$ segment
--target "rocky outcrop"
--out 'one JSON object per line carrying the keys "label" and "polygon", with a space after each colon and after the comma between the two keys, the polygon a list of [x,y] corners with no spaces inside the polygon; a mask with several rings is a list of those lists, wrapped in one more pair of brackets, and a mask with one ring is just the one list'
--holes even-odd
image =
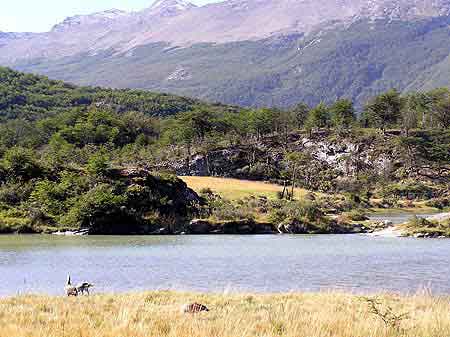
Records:
{"label": "rocky outcrop", "polygon": [[[304,181],[304,187],[313,190],[330,191],[335,187],[346,186],[362,173],[377,176],[391,176],[394,180],[417,179],[423,182],[430,182],[441,184],[448,181],[450,177],[450,170],[443,165],[437,165],[423,152],[419,153],[412,159],[399,144],[401,134],[395,130],[384,134],[377,132],[370,133],[366,135],[344,134],[337,135],[325,130],[320,132],[316,132],[311,136],[306,133],[295,132],[288,135],[269,135],[256,140],[249,140],[242,144],[212,149],[207,153],[194,153],[190,158],[176,158],[159,164],[155,169],[167,169],[175,171],[178,175],[187,176],[215,176],[254,180],[275,181],[282,184],[281,172],[286,171],[288,164],[286,157],[286,153],[297,152],[307,155],[307,159],[299,168],[300,180]],[[431,137],[425,133],[418,131],[410,134],[413,137],[426,140]],[[438,142],[437,138],[432,142]]]}
{"label": "rocky outcrop", "polygon": [[296,220],[287,220],[277,226],[269,223],[259,223],[252,220],[221,221],[217,222],[201,219],[197,219],[191,221],[186,227],[185,234],[200,235],[225,234],[234,235],[288,234],[353,234],[364,233],[369,230],[366,226],[358,224],[339,224],[333,221],[327,226],[317,226]]}
{"label": "rocky outcrop", "polygon": [[186,158],[163,163],[158,168],[173,169],[178,175],[211,176],[231,177],[235,178],[261,180],[280,179],[280,173],[285,167],[286,163],[284,159],[286,153],[295,152],[311,153],[311,167],[315,168],[318,173],[326,171],[336,177],[352,177],[363,171],[373,171],[377,173],[387,172],[393,169],[395,165],[402,165],[398,161],[398,156],[390,146],[389,136],[355,140],[343,138],[332,138],[324,131],[311,137],[296,133],[290,134],[286,140],[273,136],[267,136],[253,143],[233,146],[211,150],[208,154],[200,153],[194,154],[189,162]]}
{"label": "rocky outcrop", "polygon": [[353,224],[339,223],[335,220],[331,220],[327,225],[318,226],[312,223],[304,222],[297,219],[292,220],[288,219],[280,223],[277,227],[277,232],[281,234],[356,234],[365,233],[369,230],[367,227],[361,224]]}
{"label": "rocky outcrop", "polygon": [[192,234],[210,234],[214,225],[210,222],[206,220],[196,219],[197,220],[192,220],[188,225],[186,229],[187,233]]}
{"label": "rocky outcrop", "polygon": [[171,175],[157,175],[148,170],[141,168],[129,168],[121,170],[111,170],[107,175],[107,179],[119,186],[113,193],[120,198],[118,203],[88,205],[90,208],[80,214],[81,228],[87,228],[90,234],[175,234],[179,232],[186,221],[195,216],[204,201],[180,179]]}
{"label": "rocky outcrop", "polygon": [[262,223],[258,223],[252,220],[243,220],[227,221],[215,222],[207,220],[197,219],[191,221],[186,227],[186,234],[202,235],[217,234],[237,234],[241,235],[270,234],[276,234],[275,228],[270,224]]}

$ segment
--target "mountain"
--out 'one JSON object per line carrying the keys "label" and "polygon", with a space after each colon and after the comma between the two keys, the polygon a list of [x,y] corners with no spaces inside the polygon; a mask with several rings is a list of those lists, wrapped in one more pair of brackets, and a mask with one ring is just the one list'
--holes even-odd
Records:
{"label": "mountain", "polygon": [[193,96],[214,101],[251,106],[269,105],[288,106],[303,100],[311,104],[321,100],[330,101],[338,97],[351,97],[361,105],[367,97],[394,86],[401,90],[429,88],[450,85],[450,67],[449,34],[450,0],[230,0],[199,7],[183,0],[159,0],[147,9],[131,13],[115,10],[68,18],[47,33],[4,38],[0,34],[0,63],[21,70],[40,73],[79,84],[148,89]]}

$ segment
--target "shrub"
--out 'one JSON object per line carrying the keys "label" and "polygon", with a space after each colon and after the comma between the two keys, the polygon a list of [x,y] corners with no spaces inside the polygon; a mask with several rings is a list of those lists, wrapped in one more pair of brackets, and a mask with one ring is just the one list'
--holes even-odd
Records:
{"label": "shrub", "polygon": [[13,147],[5,152],[3,159],[3,166],[8,176],[25,179],[30,179],[38,176],[42,171],[38,163],[34,153],[32,149],[20,147]]}
{"label": "shrub", "polygon": [[400,183],[390,184],[382,188],[380,195],[384,198],[391,197],[399,198],[418,199],[429,199],[433,197],[436,192],[434,188],[430,186],[423,183],[411,180],[407,180]]}
{"label": "shrub", "polygon": [[362,210],[358,209],[356,209],[348,212],[344,213],[344,216],[348,218],[349,220],[354,221],[363,221],[368,220],[367,213]]}
{"label": "shrub", "polygon": [[19,181],[15,181],[17,182],[12,181],[5,184],[0,187],[0,202],[2,202],[11,205],[18,205],[23,202],[27,200],[30,196],[34,188],[34,185],[32,181],[27,182]]}
{"label": "shrub", "polygon": [[440,222],[436,221],[431,221],[421,218],[415,217],[409,221],[406,225],[407,230],[411,234],[416,234],[420,233],[427,237],[432,237],[445,236],[450,237],[450,219],[445,220]]}
{"label": "shrub", "polygon": [[207,187],[206,187],[204,188],[203,188],[199,191],[200,195],[213,195],[214,193],[214,192],[211,188]]}
{"label": "shrub", "polygon": [[312,222],[316,223],[321,221],[324,217],[323,211],[318,205],[317,203],[308,201],[296,201],[284,202],[278,201],[273,203],[270,211],[269,212],[269,220],[273,223],[277,224],[281,223],[285,221],[302,221],[311,223]]}
{"label": "shrub", "polygon": [[445,208],[450,207],[450,200],[447,198],[435,198],[428,201],[427,200],[426,206],[436,208],[441,209],[441,210]]}
{"label": "shrub", "polygon": [[408,225],[409,227],[420,228],[432,227],[433,225],[434,224],[430,221],[424,218],[423,218],[415,216],[408,222]]}
{"label": "shrub", "polygon": [[52,216],[56,216],[62,213],[64,209],[64,201],[65,199],[63,191],[60,189],[57,183],[46,180],[42,180],[37,183],[35,189],[32,193],[30,199],[33,202],[46,214]]}
{"label": "shrub", "polygon": [[255,216],[254,217],[253,209],[248,205],[243,204],[239,205],[236,205],[231,202],[227,200],[221,200],[216,201],[211,211],[211,216],[218,220],[254,220]]}
{"label": "shrub", "polygon": [[101,176],[106,174],[107,170],[109,169],[110,161],[110,157],[106,151],[105,149],[102,149],[90,156],[87,165],[87,170],[90,174],[95,175]]}
{"label": "shrub", "polygon": [[126,197],[117,195],[114,192],[112,187],[107,184],[100,184],[89,191],[77,199],[73,206],[69,211],[67,215],[63,217],[62,222],[67,225],[76,226],[87,227],[91,224],[91,219],[95,217],[114,212],[115,211],[126,202]]}
{"label": "shrub", "polygon": [[0,234],[19,233],[30,233],[34,232],[31,224],[31,220],[27,218],[27,214],[17,209],[5,209],[0,212]]}

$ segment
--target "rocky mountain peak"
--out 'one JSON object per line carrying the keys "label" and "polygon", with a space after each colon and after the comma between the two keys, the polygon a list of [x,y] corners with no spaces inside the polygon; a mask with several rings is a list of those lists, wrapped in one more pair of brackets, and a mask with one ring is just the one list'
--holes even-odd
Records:
{"label": "rocky mountain peak", "polygon": [[359,14],[364,17],[368,17],[372,19],[384,18],[395,19],[408,19],[424,17],[442,16],[446,16],[450,15],[450,0],[432,0],[434,1],[426,0],[366,0],[366,2]]}
{"label": "rocky mountain peak", "polygon": [[64,21],[54,26],[52,30],[54,32],[59,32],[69,30],[73,28],[79,27],[83,25],[89,25],[113,21],[128,14],[128,12],[117,9],[108,10],[87,15],[78,15],[66,18]]}
{"label": "rocky mountain peak", "polygon": [[56,58],[76,55],[88,51],[90,56],[105,50],[112,50],[116,53],[126,55],[136,47],[148,45],[154,42],[163,42],[179,46],[186,46],[197,43],[220,43],[263,39],[279,35],[294,34],[308,34],[315,31],[337,26],[346,26],[360,20],[374,21],[378,19],[399,20],[405,21],[450,15],[450,0],[225,0],[198,7],[187,0],[156,0],[150,7],[139,12],[129,13],[115,9],[87,15],[79,15],[68,18],[53,28],[52,32],[32,35],[0,35],[3,42],[0,52],[0,62],[6,65],[21,59]]}
{"label": "rocky mountain peak", "polygon": [[183,11],[189,10],[193,8],[196,8],[197,6],[187,1],[183,0],[156,0],[149,9],[149,11],[154,12],[166,13],[167,14]]}

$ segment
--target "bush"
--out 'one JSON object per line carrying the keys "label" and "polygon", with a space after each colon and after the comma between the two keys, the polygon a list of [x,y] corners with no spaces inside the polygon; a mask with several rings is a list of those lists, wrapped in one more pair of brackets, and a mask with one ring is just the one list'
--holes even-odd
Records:
{"label": "bush", "polygon": [[110,162],[110,157],[106,151],[105,149],[102,149],[97,152],[91,155],[89,159],[86,167],[88,172],[93,175],[102,176],[106,174],[109,168]]}
{"label": "bush", "polygon": [[450,237],[450,219],[445,220],[440,222],[436,221],[431,221],[421,218],[415,217],[409,221],[406,225],[407,230],[409,234],[421,234],[426,237],[436,237],[443,236]]}
{"label": "bush", "polygon": [[3,159],[3,166],[8,176],[19,178],[27,180],[40,175],[41,171],[42,171],[38,163],[34,153],[32,149],[20,147],[13,147],[5,152]]}
{"label": "bush", "polygon": [[[114,192],[112,187],[107,184],[100,184],[89,191],[84,195],[78,198],[73,207],[69,211],[67,215],[62,218],[63,224],[79,227],[89,227],[91,223],[91,220],[97,216],[101,216],[113,213],[119,209],[122,205],[126,203],[126,197],[117,195]],[[114,222],[114,219],[110,220]]]}
{"label": "bush", "polygon": [[34,185],[32,181],[26,182],[19,182],[21,181],[16,182],[12,181],[14,182],[9,182],[5,184],[0,187],[0,202],[2,202],[13,206],[18,205],[23,202],[27,200],[30,196],[34,188]]}
{"label": "bush", "polygon": [[388,186],[383,187],[380,194],[384,198],[393,197],[397,198],[420,199],[428,199],[432,198],[435,194],[436,190],[432,187],[423,183],[412,180],[408,180],[400,183],[387,185]]}
{"label": "bush", "polygon": [[16,209],[8,209],[0,211],[0,234],[21,233],[33,233],[34,229],[32,228],[31,221],[24,212]]}
{"label": "bush", "polygon": [[440,209],[441,210],[445,208],[450,207],[450,200],[447,198],[436,198],[429,200],[426,204],[426,206]]}
{"label": "bush", "polygon": [[428,228],[433,227],[433,223],[427,219],[415,216],[406,224],[410,227],[417,228]]}
{"label": "bush", "polygon": [[362,210],[356,209],[351,211],[350,211],[343,214],[345,217],[352,221],[365,221],[369,219],[367,216],[367,213]]}
{"label": "bush", "polygon": [[247,205],[236,205],[229,201],[225,200],[217,200],[214,204],[211,213],[211,217],[215,219],[220,221],[227,220],[227,221],[232,220],[254,220],[255,217],[253,212],[253,208]]}
{"label": "bush", "polygon": [[301,221],[311,223],[317,223],[324,219],[324,215],[322,210],[316,202],[304,201],[302,202],[298,201],[294,201],[286,202],[278,201],[273,203],[270,211],[269,212],[269,221],[275,224],[279,224],[288,221]]}

